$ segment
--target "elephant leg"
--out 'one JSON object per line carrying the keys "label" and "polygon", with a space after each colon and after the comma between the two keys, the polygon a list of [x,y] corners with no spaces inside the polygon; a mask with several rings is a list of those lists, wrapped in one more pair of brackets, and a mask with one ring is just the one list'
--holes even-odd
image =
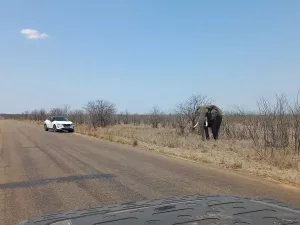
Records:
{"label": "elephant leg", "polygon": [[218,137],[218,125],[216,120],[215,119],[212,123],[211,130],[212,128],[212,130],[213,137],[216,141]]}
{"label": "elephant leg", "polygon": [[206,139],[209,140],[210,139],[209,135],[209,131],[207,126],[204,126],[205,136],[206,134]]}
{"label": "elephant leg", "polygon": [[221,127],[222,118],[220,117],[218,117],[213,121],[212,126],[212,131],[214,139],[217,140],[219,135],[220,125]]}
{"label": "elephant leg", "polygon": [[220,126],[221,125],[217,124],[215,129],[215,133],[214,138],[216,141],[219,137],[219,134]]}

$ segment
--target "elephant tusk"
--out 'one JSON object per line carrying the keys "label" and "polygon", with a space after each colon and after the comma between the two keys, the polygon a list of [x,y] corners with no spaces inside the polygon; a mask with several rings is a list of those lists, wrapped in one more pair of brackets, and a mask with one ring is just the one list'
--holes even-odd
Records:
{"label": "elephant tusk", "polygon": [[195,128],[199,123],[198,121],[194,127]]}

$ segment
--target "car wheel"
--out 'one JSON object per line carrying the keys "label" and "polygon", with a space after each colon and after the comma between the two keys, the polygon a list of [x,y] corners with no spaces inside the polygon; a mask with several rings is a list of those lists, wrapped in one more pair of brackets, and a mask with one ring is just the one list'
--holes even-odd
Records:
{"label": "car wheel", "polygon": [[57,132],[57,130],[56,125],[53,125],[53,131],[56,132]]}
{"label": "car wheel", "polygon": [[47,131],[48,131],[48,128],[46,124],[44,124],[44,130]]}
{"label": "car wheel", "polygon": [[69,130],[67,131],[73,133],[74,132],[73,128],[72,130]]}

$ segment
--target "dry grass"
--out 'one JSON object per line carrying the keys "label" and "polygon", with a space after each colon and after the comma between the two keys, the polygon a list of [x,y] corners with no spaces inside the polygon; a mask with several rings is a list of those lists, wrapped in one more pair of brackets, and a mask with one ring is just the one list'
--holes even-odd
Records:
{"label": "dry grass", "polygon": [[35,124],[42,125],[45,123],[43,121],[35,120],[19,120],[21,121],[28,122],[26,123]]}
{"label": "dry grass", "polygon": [[168,128],[162,128],[154,129],[149,126],[142,125],[138,126],[128,125],[118,125],[106,128],[100,128],[96,130],[90,129],[85,125],[78,125],[76,132],[93,136],[104,139],[124,144],[136,146],[153,151],[165,154],[171,155],[218,166],[219,167],[243,171],[256,175],[274,179],[286,183],[300,186],[300,158],[295,156],[284,156],[280,154],[268,159],[261,159],[257,153],[253,148],[251,141],[233,140],[228,140],[210,141],[202,142],[200,136],[195,134],[191,134],[184,136],[179,136],[174,129]]}

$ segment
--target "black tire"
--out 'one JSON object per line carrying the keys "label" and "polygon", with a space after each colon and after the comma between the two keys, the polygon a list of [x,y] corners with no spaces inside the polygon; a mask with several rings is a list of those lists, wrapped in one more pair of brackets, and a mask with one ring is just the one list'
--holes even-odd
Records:
{"label": "black tire", "polygon": [[48,128],[46,124],[44,124],[44,130],[47,131],[48,131]]}
{"label": "black tire", "polygon": [[73,130],[68,130],[69,133],[73,133],[75,131]]}
{"label": "black tire", "polygon": [[56,132],[57,132],[57,130],[56,125],[53,125],[53,131]]}
{"label": "black tire", "polygon": [[188,196],[176,196],[163,199],[153,200],[146,200],[138,202],[131,202],[120,205],[107,206],[103,207],[95,207],[88,209],[71,211],[45,215],[37,217],[32,217],[30,220],[24,221],[23,225],[44,225],[65,220],[70,220],[71,224],[80,224],[91,225],[97,223],[117,223],[127,225],[136,224],[141,225],[154,223],[167,225],[176,224],[226,224],[230,225],[237,224],[255,224],[259,225],[290,224],[300,224],[300,210],[292,206],[285,203],[270,199],[254,199],[240,197],[213,195],[190,195]]}

